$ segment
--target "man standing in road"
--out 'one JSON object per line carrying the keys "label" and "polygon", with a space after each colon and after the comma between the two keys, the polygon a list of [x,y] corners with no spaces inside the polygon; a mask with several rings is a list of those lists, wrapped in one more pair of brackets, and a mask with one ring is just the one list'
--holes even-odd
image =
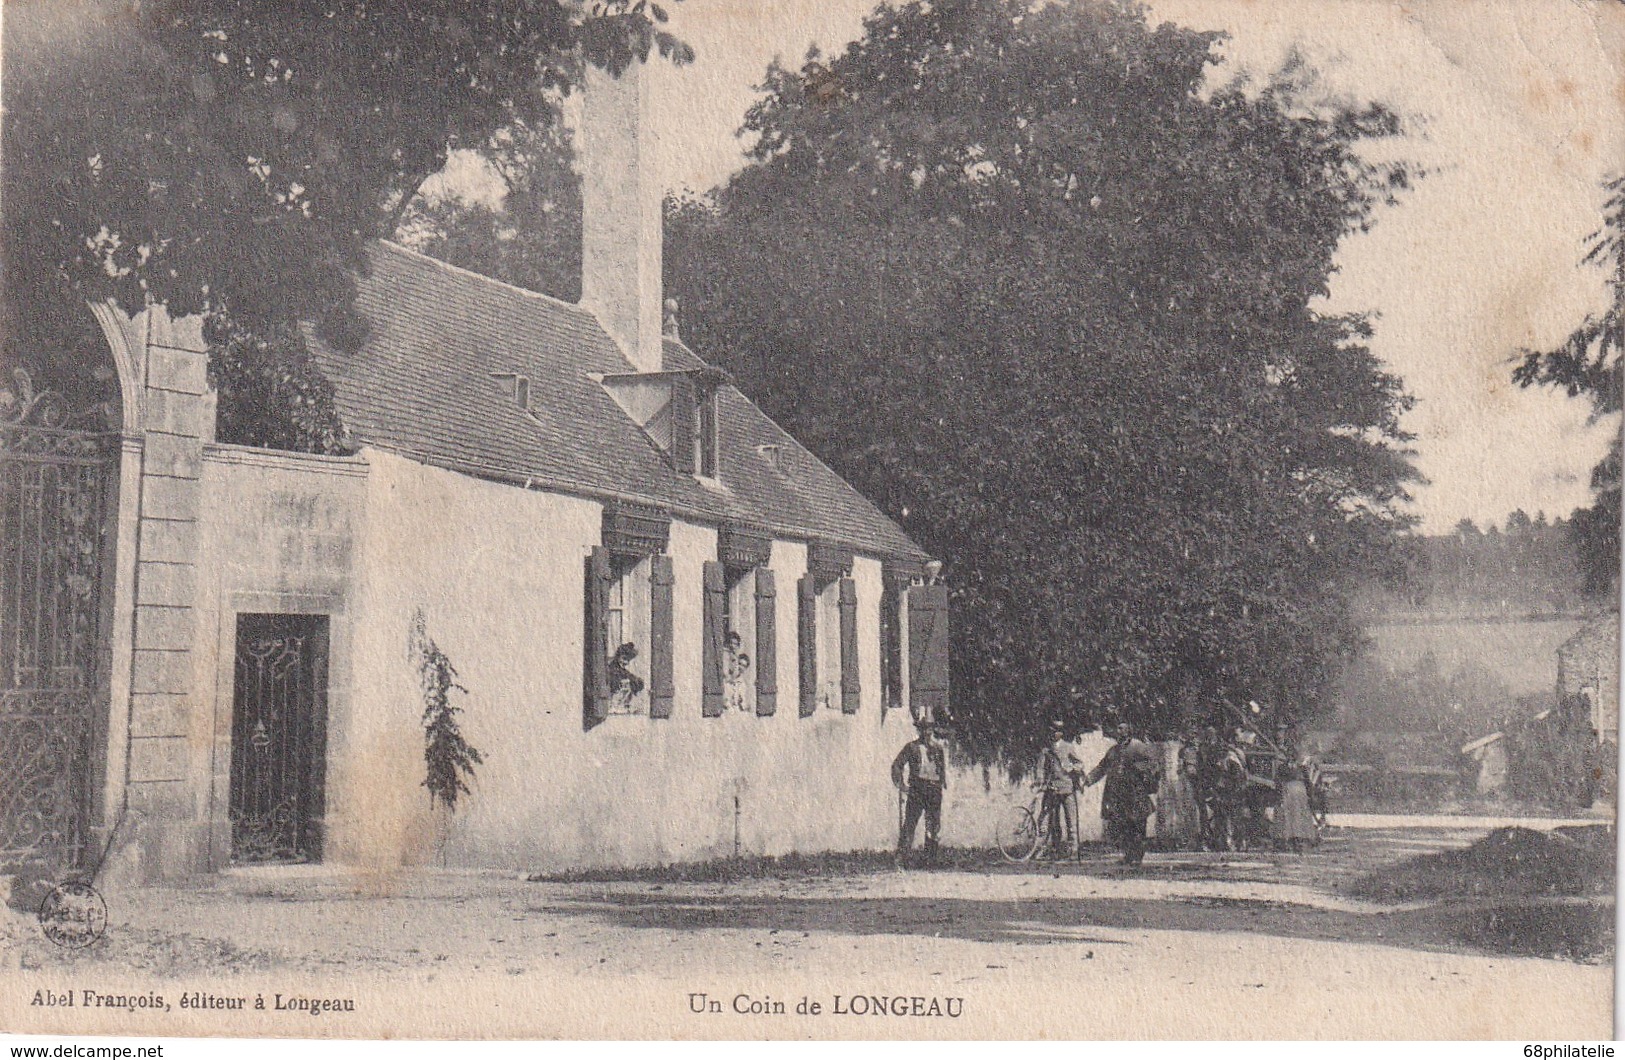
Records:
{"label": "man standing in road", "polygon": [[1050,743],[1041,754],[1037,774],[1037,785],[1043,794],[1042,818],[1049,824],[1050,856],[1057,860],[1077,856],[1077,833],[1073,795],[1076,789],[1075,781],[1082,768],[1072,744],[1066,739],[1064,723],[1057,718],[1051,722]]}
{"label": "man standing in road", "polygon": [[1123,722],[1117,725],[1113,734],[1116,742],[1085,779],[1086,787],[1105,779],[1102,813],[1108,836],[1123,853],[1123,864],[1133,867],[1141,864],[1145,852],[1147,821],[1154,808],[1153,796],[1158,786],[1160,767],[1158,755],[1150,745],[1134,736],[1130,724]]}
{"label": "man standing in road", "polygon": [[914,832],[923,813],[925,820],[924,855],[928,865],[936,862],[941,823],[942,798],[946,783],[946,754],[937,727],[929,721],[923,720],[918,723],[918,737],[904,747],[893,761],[891,770],[893,783],[905,796],[905,807],[898,838],[898,856],[901,861],[912,847]]}

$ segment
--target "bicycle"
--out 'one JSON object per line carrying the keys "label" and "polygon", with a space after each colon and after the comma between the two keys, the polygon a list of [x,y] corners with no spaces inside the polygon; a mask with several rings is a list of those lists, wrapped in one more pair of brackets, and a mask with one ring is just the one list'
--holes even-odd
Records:
{"label": "bicycle", "polygon": [[[1074,838],[1071,850],[1065,849],[1066,840],[1064,821],[1056,818],[1055,809],[1046,810],[1044,792],[1038,790],[1028,805],[1011,807],[1000,822],[996,839],[1001,853],[1009,862],[1023,862],[1032,860],[1042,852],[1051,860],[1069,859],[1076,856],[1076,843]],[[1074,800],[1073,820],[1077,821],[1077,808]],[[1066,797],[1076,800],[1076,793]]]}

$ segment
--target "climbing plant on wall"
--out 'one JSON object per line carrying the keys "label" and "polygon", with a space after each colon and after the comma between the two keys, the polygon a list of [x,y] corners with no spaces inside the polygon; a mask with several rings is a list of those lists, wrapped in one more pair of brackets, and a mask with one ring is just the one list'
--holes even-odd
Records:
{"label": "climbing plant on wall", "polygon": [[426,776],[422,785],[428,789],[432,806],[439,804],[454,812],[460,794],[470,793],[465,780],[474,777],[474,767],[484,763],[483,755],[462,736],[456,716],[463,710],[454,703],[453,692],[467,694],[467,690],[457,682],[457,671],[446,654],[427,633],[425,616],[421,608],[414,612],[410,640],[411,655],[418,674],[424,707],[422,718],[425,735]]}

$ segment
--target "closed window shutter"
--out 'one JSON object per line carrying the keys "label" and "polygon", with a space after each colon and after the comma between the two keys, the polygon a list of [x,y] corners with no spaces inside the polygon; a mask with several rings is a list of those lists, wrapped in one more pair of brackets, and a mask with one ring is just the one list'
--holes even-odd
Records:
{"label": "closed window shutter", "polygon": [[756,713],[760,716],[770,716],[776,712],[776,595],[773,571],[759,567],[755,572],[756,683]]}
{"label": "closed window shutter", "polygon": [[651,621],[650,644],[650,717],[655,718],[670,718],[673,712],[674,686],[673,603],[674,570],[671,556],[657,554],[651,558]]}
{"label": "closed window shutter", "polygon": [[799,702],[800,716],[807,717],[816,712],[817,696],[817,639],[816,634],[817,612],[817,591],[812,575],[804,575],[798,582],[799,686]]}
{"label": "closed window shutter", "polygon": [[604,720],[609,712],[607,610],[609,583],[611,576],[609,555],[606,549],[595,546],[585,563],[584,594],[584,649],[585,655],[584,676],[584,721],[588,728]]}
{"label": "closed window shutter", "polygon": [[907,593],[909,630],[909,692],[912,711],[918,719],[946,719],[948,715],[949,685],[949,620],[947,587],[941,585],[912,587]]}
{"label": "closed window shutter", "polygon": [[718,717],[724,713],[724,682],[726,587],[724,568],[720,562],[708,561],[703,564],[703,579],[702,714],[706,717]]}
{"label": "closed window shutter", "polygon": [[841,701],[843,713],[852,714],[858,712],[860,701],[860,683],[857,629],[857,597],[855,581],[850,578],[842,578],[839,582],[839,633],[841,680]]}

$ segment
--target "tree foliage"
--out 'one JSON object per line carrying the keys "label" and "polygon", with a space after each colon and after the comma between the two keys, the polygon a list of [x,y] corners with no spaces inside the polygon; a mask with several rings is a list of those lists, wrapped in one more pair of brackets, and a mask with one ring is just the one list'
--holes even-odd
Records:
{"label": "tree foliage", "polygon": [[218,395],[216,430],[218,439],[287,451],[334,454],[351,451],[346,433],[335,408],[333,387],[312,361],[303,333],[295,326],[274,321],[254,331],[236,324],[228,314],[219,313],[208,318],[205,331],[210,346],[209,379]]}
{"label": "tree foliage", "polygon": [[249,331],[270,342],[295,322],[314,322],[342,346],[360,342],[367,326],[353,312],[354,276],[365,267],[365,243],[393,234],[421,184],[458,148],[478,146],[512,126],[541,128],[557,116],[552,100],[575,84],[585,62],[616,71],[652,51],[686,62],[690,51],[659,27],[666,12],[645,0],[423,0],[396,4],[363,0],[85,0],[81,3],[31,3],[8,6],[5,22],[4,232],[6,305],[46,299],[115,299],[129,313],[160,302],[173,314],[227,314],[221,334]]}
{"label": "tree foliage", "polygon": [[1389,110],[1322,101],[1309,70],[1294,62],[1264,85],[1207,86],[1215,34],[1147,24],[1142,7],[1113,1],[1032,6],[1022,0],[944,0],[879,7],[859,40],[833,61],[813,55],[799,71],[774,64],[744,128],[757,137],[749,165],[711,200],[681,204],[668,224],[668,283],[681,297],[686,338],[734,373],[743,389],[947,561],[956,610],[955,709],[961,737],[982,754],[1027,753],[1051,713],[1094,719],[1118,710],[1160,729],[1217,709],[1219,699],[1259,699],[1289,718],[1310,711],[1357,637],[1345,603],[1350,585],[1387,566],[1408,467],[1398,417],[1408,400],[1366,347],[1367,320],[1319,314],[1339,243],[1407,184],[1405,167],[1366,161],[1360,146],[1400,130]]}
{"label": "tree foliage", "polygon": [[556,118],[541,127],[517,124],[495,133],[477,154],[501,179],[505,195],[497,206],[451,196],[428,201],[417,199],[403,221],[401,239],[416,250],[475,272],[572,302],[579,300],[581,283],[581,208],[580,179],[572,167],[573,156],[568,129]]}
{"label": "tree foliage", "polygon": [[[1564,389],[1571,397],[1584,396],[1591,401],[1595,418],[1621,413],[1625,373],[1621,358],[1625,350],[1625,175],[1608,182],[1603,224],[1591,237],[1583,262],[1607,268],[1612,302],[1602,314],[1589,314],[1556,349],[1526,352],[1512,376],[1521,386],[1544,385]],[[1617,431],[1606,456],[1592,471],[1593,506],[1575,511],[1569,528],[1591,593],[1617,597],[1620,575],[1621,478],[1621,440]]]}

